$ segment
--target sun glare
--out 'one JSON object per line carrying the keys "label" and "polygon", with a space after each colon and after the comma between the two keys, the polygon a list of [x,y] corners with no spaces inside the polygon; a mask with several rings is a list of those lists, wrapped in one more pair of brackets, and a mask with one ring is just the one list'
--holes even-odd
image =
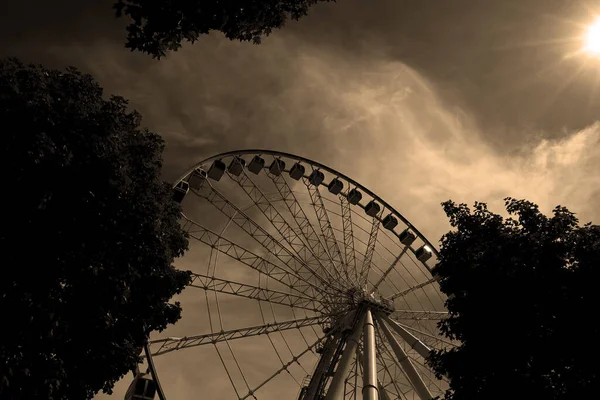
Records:
{"label": "sun glare", "polygon": [[585,50],[589,53],[600,55],[600,16],[593,24],[589,26],[585,39]]}

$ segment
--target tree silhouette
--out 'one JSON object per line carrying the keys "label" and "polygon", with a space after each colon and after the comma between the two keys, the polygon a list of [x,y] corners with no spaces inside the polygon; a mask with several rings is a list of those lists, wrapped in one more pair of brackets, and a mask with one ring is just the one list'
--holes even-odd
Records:
{"label": "tree silhouette", "polygon": [[261,38],[270,34],[273,29],[281,28],[289,18],[296,21],[308,14],[308,8],[317,3],[331,0],[204,0],[200,1],[186,0],[163,1],[159,0],[119,0],[114,6],[117,17],[128,16],[132,21],[127,28],[128,34],[126,47],[133,51],[138,50],[158,58],[166,55],[168,51],[175,51],[181,47],[181,43],[186,40],[193,43],[201,34],[208,34],[211,30],[220,31],[230,40],[251,41],[257,44],[261,42]]}
{"label": "tree silhouette", "polygon": [[127,110],[127,101],[119,97],[102,99],[102,90],[92,77],[71,68],[63,72],[36,66],[25,66],[16,59],[0,59],[0,125],[3,129],[0,163],[3,174],[3,218],[0,227],[0,239],[3,261],[0,282],[0,308],[3,320],[0,332],[0,399],[87,399],[100,390],[109,392],[116,381],[137,364],[142,347],[150,332],[163,329],[180,318],[180,305],[167,302],[189,282],[190,274],[172,268],[173,260],[187,250],[187,237],[178,224],[179,207],[171,198],[170,187],[159,180],[163,142],[158,135],[140,127],[140,114]]}
{"label": "tree silhouette", "polygon": [[439,276],[441,290],[448,295],[447,306],[450,317],[440,323],[441,330],[447,337],[460,340],[462,345],[449,351],[434,351],[429,362],[439,376],[444,375],[450,379],[450,388],[445,399],[457,400],[470,399],[555,399],[596,398],[600,367],[600,351],[595,343],[600,334],[595,315],[599,304],[597,290],[600,274],[600,227],[589,224],[579,226],[576,216],[564,207],[556,207],[551,218],[545,217],[534,203],[507,198],[505,202],[508,213],[517,217],[504,219],[488,210],[485,203],[476,203],[473,212],[464,204],[457,205],[450,201],[442,204],[454,230],[443,236],[440,260],[432,271]]}

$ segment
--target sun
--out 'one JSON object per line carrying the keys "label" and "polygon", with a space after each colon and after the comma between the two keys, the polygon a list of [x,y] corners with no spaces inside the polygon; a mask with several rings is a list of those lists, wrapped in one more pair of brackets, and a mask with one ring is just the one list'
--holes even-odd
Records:
{"label": "sun", "polygon": [[585,38],[585,45],[584,47],[585,51],[591,54],[598,55],[600,56],[600,16],[594,23],[589,26]]}

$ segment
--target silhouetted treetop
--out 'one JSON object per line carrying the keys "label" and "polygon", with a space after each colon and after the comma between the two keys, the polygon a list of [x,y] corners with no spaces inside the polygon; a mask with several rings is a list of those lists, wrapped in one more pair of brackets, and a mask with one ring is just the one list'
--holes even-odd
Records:
{"label": "silhouetted treetop", "polygon": [[166,55],[168,51],[175,51],[180,48],[183,41],[195,42],[201,34],[207,34],[212,30],[221,32],[230,40],[251,41],[257,44],[274,29],[282,27],[288,19],[297,20],[307,15],[309,7],[317,3],[331,0],[176,0],[169,1],[150,0],[119,0],[114,6],[117,17],[127,15],[132,21],[127,28],[128,35],[126,47],[132,50],[137,50],[151,55],[156,58]]}
{"label": "silhouetted treetop", "polygon": [[0,124],[3,130],[0,164],[3,174],[3,210],[5,214],[0,225],[0,247],[2,251],[2,276],[0,280],[0,311],[4,319],[0,331],[0,399],[88,399],[100,390],[110,391],[114,383],[137,364],[142,347],[151,331],[160,330],[180,319],[181,305],[168,303],[190,280],[189,272],[177,271],[171,264],[187,250],[187,239],[179,224],[179,205],[172,200],[170,186],[159,180],[163,142],[160,136],[140,127],[141,115],[128,109],[126,100],[119,97],[104,99],[102,90],[92,77],[72,68],[62,71],[24,65],[16,59],[0,59]]}
{"label": "silhouetted treetop", "polygon": [[563,206],[556,207],[551,218],[542,215],[537,205],[527,201],[507,198],[505,204],[510,217],[506,219],[489,211],[485,203],[475,203],[473,211],[463,203],[458,205],[450,201],[442,204],[454,230],[443,236],[440,257],[432,272],[438,275],[441,289],[448,296],[447,305],[449,317],[440,323],[440,329],[447,337],[460,340],[462,345],[452,349],[434,351],[429,361],[439,377],[445,375],[450,381],[450,390],[445,397],[450,400],[485,399],[525,399],[540,398],[558,400],[597,397],[596,383],[600,377],[600,349],[593,344],[600,335],[600,328],[594,319],[599,303],[597,292],[600,275],[600,226],[588,224],[580,226],[575,215]]}

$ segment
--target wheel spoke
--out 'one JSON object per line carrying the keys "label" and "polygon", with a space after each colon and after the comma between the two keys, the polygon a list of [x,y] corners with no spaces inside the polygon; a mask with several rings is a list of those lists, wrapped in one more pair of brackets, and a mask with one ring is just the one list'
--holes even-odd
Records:
{"label": "wheel spoke", "polygon": [[385,270],[380,278],[374,285],[371,291],[375,292],[381,283],[385,280],[388,275],[396,266],[400,261],[400,260],[404,255],[409,247],[410,246],[405,246],[401,252],[392,263],[388,268],[389,269]]}
{"label": "wheel spoke", "polygon": [[318,283],[321,290],[327,293],[329,292],[329,281],[320,275],[310,266],[284,246],[257,223],[231,202],[221,193],[211,186],[205,183],[200,190],[196,192],[199,196],[205,199],[214,206],[263,247],[272,255],[300,276],[307,282],[314,280]]}
{"label": "wheel spoke", "polygon": [[303,294],[307,293],[317,298],[324,298],[320,288],[314,284],[302,278],[295,272],[291,272],[267,260],[245,248],[202,226],[184,215],[185,222],[183,228],[191,237],[257,271],[283,284],[296,292]]}
{"label": "wheel spoke", "polygon": [[343,261],[340,249],[334,233],[328,213],[319,190],[318,186],[312,185],[307,178],[303,178],[305,186],[307,187],[318,222],[325,241],[327,252],[335,268],[336,274],[339,279],[348,279],[344,277],[341,271],[343,268]]}
{"label": "wheel spoke", "polygon": [[295,363],[297,363],[299,358],[311,351],[320,343],[324,340],[326,336],[324,336],[319,338],[312,344],[300,353],[292,358],[289,362],[286,363],[265,380],[247,393],[246,395],[240,398],[240,400],[243,400],[251,396],[254,396],[255,393],[266,384],[276,377],[282,372],[287,370],[288,367]]}
{"label": "wheel spoke", "polygon": [[[340,280],[341,276],[339,270],[336,266],[333,258],[321,241],[319,236],[307,216],[292,190],[282,174],[276,175],[269,173],[267,174],[272,181],[297,225],[299,229],[299,233],[303,236],[312,257],[318,262],[321,267],[331,278]],[[335,278],[330,271],[330,270],[337,274]]]}
{"label": "wheel spoke", "polygon": [[[357,285],[359,280],[356,261],[356,254],[354,240],[352,216],[352,210],[346,196],[340,195],[340,200],[342,220],[343,237],[346,265],[345,274],[349,280],[353,280]],[[350,271],[354,272],[354,276],[351,276]]]}
{"label": "wheel spoke", "polygon": [[448,314],[446,311],[422,311],[396,310],[389,316],[396,320],[427,320],[438,321],[447,318]]}
{"label": "wheel spoke", "polygon": [[[259,209],[279,233],[283,239],[296,253],[301,259],[315,271],[319,270],[323,273],[321,276],[329,278],[331,284],[335,286],[340,286],[341,282],[337,282],[331,271],[324,265],[331,260],[323,259],[324,249],[310,222],[304,213],[302,207],[291,208],[292,215],[298,224],[299,229],[294,229],[281,214],[268,198],[264,194],[262,190],[255,184],[244,170],[239,176],[229,174],[232,180],[236,182],[252,201],[257,205]],[[296,204],[295,198],[290,190],[292,200]],[[284,197],[284,201],[289,208],[289,202]],[[280,174],[279,176],[280,180],[285,182]],[[300,234],[304,237],[306,242],[301,239]]]}
{"label": "wheel spoke", "polygon": [[317,301],[313,298],[263,288],[255,286],[205,275],[192,273],[192,280],[188,286],[203,289],[207,291],[213,291],[261,301],[276,303],[292,307],[301,308],[316,312],[322,312],[325,308],[323,304]]}
{"label": "wheel spoke", "polygon": [[434,276],[433,278],[414,286],[390,296],[388,299],[392,301],[396,299],[404,296],[417,290],[425,287],[435,282],[437,282],[437,280]]}
{"label": "wheel spoke", "polygon": [[364,286],[368,283],[368,276],[371,266],[373,255],[375,251],[375,247],[377,243],[377,235],[380,229],[381,222],[378,218],[374,217],[372,221],[371,229],[365,253],[362,267],[359,276],[361,285]]}
{"label": "wheel spoke", "polygon": [[311,317],[277,323],[271,323],[247,328],[231,330],[192,336],[188,336],[181,338],[172,337],[161,339],[149,340],[150,347],[157,349],[152,351],[152,356],[156,356],[177,350],[230,340],[238,339],[247,337],[263,335],[274,332],[300,328],[313,325],[321,325],[327,322],[333,315],[322,315]]}

